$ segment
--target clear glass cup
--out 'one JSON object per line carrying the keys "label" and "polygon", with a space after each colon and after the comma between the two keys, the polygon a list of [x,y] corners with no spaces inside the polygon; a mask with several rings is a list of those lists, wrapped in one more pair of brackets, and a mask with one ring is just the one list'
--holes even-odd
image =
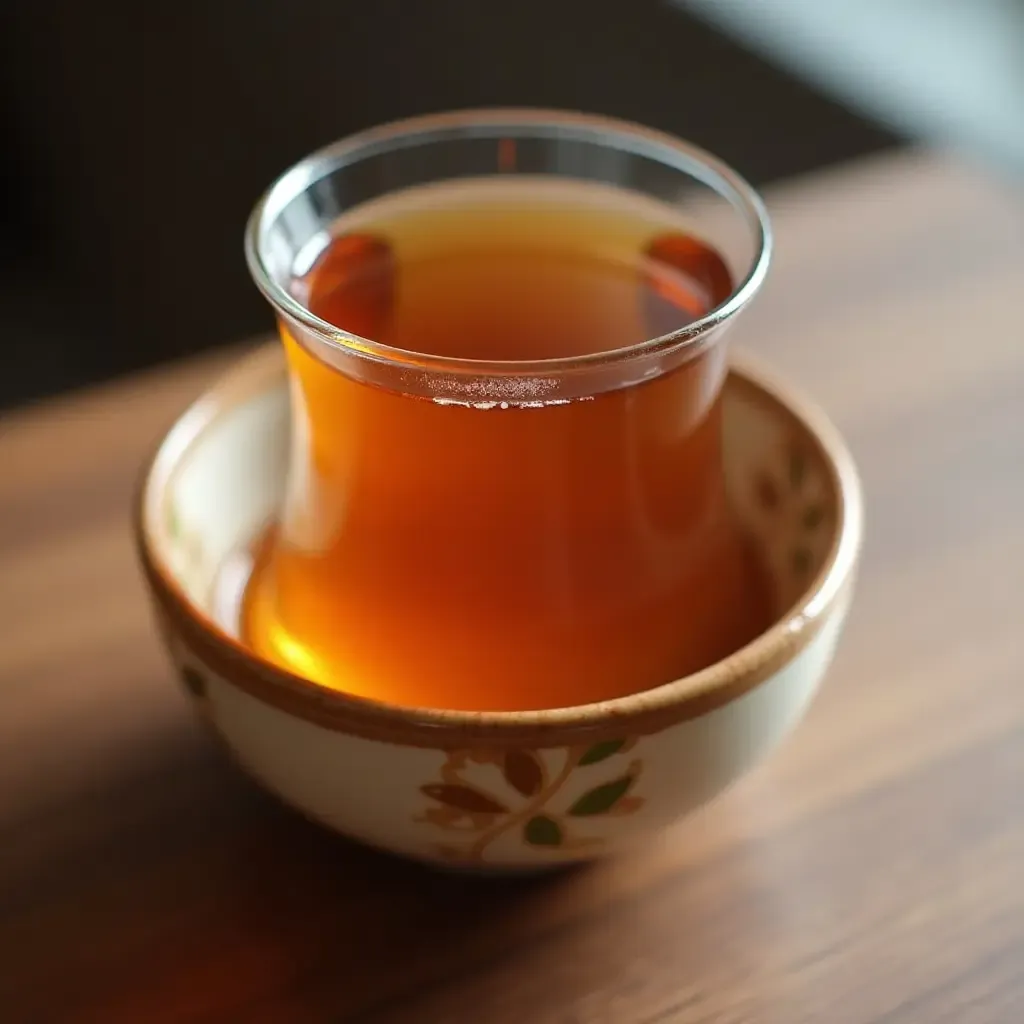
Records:
{"label": "clear glass cup", "polygon": [[[429,116],[375,128],[332,145],[287,170],[258,202],[246,231],[246,253],[252,276],[277,316],[292,375],[293,419],[289,479],[278,522],[260,547],[245,616],[247,638],[262,655],[323,684],[391,703],[500,711],[588,703],[661,684],[725,655],[752,627],[735,614],[751,584],[748,553],[731,520],[722,481],[718,398],[727,365],[722,331],[760,289],[770,259],[770,232],[764,206],[749,185],[721,162],[688,143],[628,123],[577,114],[528,110],[483,110]],[[311,313],[295,288],[333,239],[338,222],[365,204],[416,186],[514,176],[600,186],[659,203],[721,254],[735,285],[712,309],[676,330],[620,349],[557,358],[484,360],[405,350],[347,332]]]}

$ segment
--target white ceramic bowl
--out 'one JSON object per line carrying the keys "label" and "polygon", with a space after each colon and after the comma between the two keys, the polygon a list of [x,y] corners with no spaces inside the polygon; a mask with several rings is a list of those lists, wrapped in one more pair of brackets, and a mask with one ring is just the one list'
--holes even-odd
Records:
{"label": "white ceramic bowl", "polygon": [[822,678],[840,633],[851,596],[862,531],[861,493],[855,469],[841,438],[821,414],[758,371],[734,366],[725,385],[725,459],[731,498],[743,522],[760,544],[774,583],[780,614],[772,626],[749,645],[704,671],[648,691],[589,706],[523,713],[447,712],[398,707],[347,696],[289,674],[254,656],[225,627],[214,584],[232,553],[245,548],[273,514],[282,493],[289,440],[289,398],[283,358],[276,344],[249,357],[183,415],[161,444],[141,484],[136,526],[140,555],[166,645],[200,714],[250,775],[306,815],[364,843],[419,859],[479,869],[520,870],[559,865],[614,851],[670,823],[715,795],[768,753],[799,722]]}

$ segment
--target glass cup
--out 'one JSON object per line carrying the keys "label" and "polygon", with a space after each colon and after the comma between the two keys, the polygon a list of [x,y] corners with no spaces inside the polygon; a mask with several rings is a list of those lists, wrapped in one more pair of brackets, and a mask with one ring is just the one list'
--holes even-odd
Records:
{"label": "glass cup", "polygon": [[[722,163],[688,143],[627,123],[579,114],[489,109],[429,116],[376,128],[327,147],[285,172],[258,202],[246,230],[246,253],[252,276],[277,316],[290,372],[293,420],[288,482],[278,517],[258,546],[243,613],[244,638],[263,656],[309,679],[359,696],[410,706],[507,711],[586,704],[653,687],[704,667],[750,640],[766,624],[756,560],[730,514],[722,476],[719,396],[727,365],[722,331],[759,290],[769,264],[770,232],[763,204],[748,184]],[[703,314],[675,330],[614,350],[545,358],[489,360],[407,351],[341,329],[310,312],[298,286],[354,210],[417,186],[498,178],[605,190],[653,204],[719,253],[734,285]]]}

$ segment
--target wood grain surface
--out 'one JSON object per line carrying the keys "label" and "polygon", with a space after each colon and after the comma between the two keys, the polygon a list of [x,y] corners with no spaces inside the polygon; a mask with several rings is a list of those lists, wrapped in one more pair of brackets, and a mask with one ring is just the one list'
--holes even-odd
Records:
{"label": "wood grain surface", "polygon": [[319,1022],[505,1024],[805,1024],[1008,1024],[1024,1019],[1024,307],[1024,196],[938,155],[908,154],[849,167],[772,193],[779,253],[767,293],[733,335],[811,391],[847,434],[865,477],[869,535],[858,597],[836,666],[805,724],[779,754],[719,800],[638,854],[541,881],[494,882],[435,874],[355,848],[296,818],[241,777],[192,721],[152,630],[127,528],[129,498],[142,456],[184,403],[225,364],[223,355],[0,419],[0,1019],[6,1024],[195,1024]]}

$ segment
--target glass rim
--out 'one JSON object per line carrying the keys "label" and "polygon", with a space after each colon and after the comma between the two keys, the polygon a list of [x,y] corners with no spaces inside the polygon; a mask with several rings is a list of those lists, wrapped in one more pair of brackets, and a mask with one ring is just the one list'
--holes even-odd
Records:
{"label": "glass rim", "polygon": [[[244,243],[247,266],[256,285],[277,313],[294,320],[323,343],[343,354],[399,368],[458,375],[505,377],[531,377],[604,367],[644,357],[699,347],[702,341],[746,306],[761,287],[771,259],[773,240],[768,212],[757,190],[730,166],[701,147],[667,133],[626,120],[599,115],[542,108],[511,108],[493,107],[436,113],[395,120],[347,136],[311,153],[280,174],[257,201],[246,223]],[[752,235],[755,254],[748,269],[726,299],[695,320],[675,330],[618,348],[579,355],[530,360],[485,360],[418,352],[392,346],[346,331],[315,315],[272,276],[263,257],[265,234],[286,206],[332,172],[383,152],[435,142],[477,137],[483,132],[510,137],[568,137],[656,161],[698,181],[726,200],[745,222]]]}

